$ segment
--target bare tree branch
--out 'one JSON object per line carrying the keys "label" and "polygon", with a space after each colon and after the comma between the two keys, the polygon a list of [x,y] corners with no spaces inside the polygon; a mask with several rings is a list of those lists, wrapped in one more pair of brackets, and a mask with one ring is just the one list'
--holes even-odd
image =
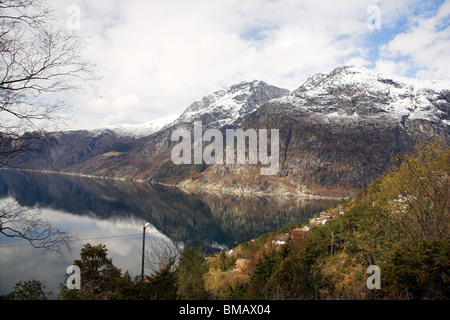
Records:
{"label": "bare tree branch", "polygon": [[[49,147],[57,141],[47,129],[65,118],[64,112],[70,106],[59,96],[63,93],[87,86],[95,90],[91,83],[95,78],[92,64],[83,57],[82,51],[86,43],[76,32],[58,28],[55,23],[56,19],[45,0],[0,0],[0,168],[24,169],[31,164],[36,154],[49,155]],[[64,247],[70,248],[71,237],[66,233],[54,228],[46,221],[37,216],[34,210],[22,207],[17,203],[5,203],[0,208],[0,233],[8,237],[19,237],[29,241],[34,247],[54,251],[62,255]]]}
{"label": "bare tree branch", "polygon": [[145,257],[145,261],[146,269],[150,270],[150,274],[155,274],[160,271],[168,267],[175,268],[180,256],[181,251],[179,245],[168,240],[160,239],[155,240],[150,240],[150,249],[146,251]]}
{"label": "bare tree branch", "polygon": [[49,222],[43,219],[33,210],[22,206],[12,199],[6,199],[1,202],[0,207],[0,233],[7,237],[14,238],[21,238],[28,241],[34,248],[44,249],[46,252],[51,251],[56,253],[62,258],[64,258],[64,250],[70,251],[72,243],[76,240],[69,233],[60,230],[51,226]]}

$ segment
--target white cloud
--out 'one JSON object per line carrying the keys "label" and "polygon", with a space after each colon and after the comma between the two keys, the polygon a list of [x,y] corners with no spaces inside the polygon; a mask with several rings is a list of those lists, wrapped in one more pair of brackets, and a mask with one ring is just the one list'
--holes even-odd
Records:
{"label": "white cloud", "polygon": [[413,70],[418,78],[426,78],[448,80],[450,79],[450,65],[447,60],[450,55],[450,26],[448,21],[450,20],[450,2],[448,1],[442,5],[434,16],[428,17],[417,17],[411,20],[410,26],[407,31],[396,35],[395,38],[381,48],[380,57],[382,58],[376,63],[379,70],[388,66],[400,74],[407,74]]}
{"label": "white cloud", "polygon": [[[97,1],[51,0],[60,14],[64,15],[68,5],[78,5],[81,10],[81,33],[89,38],[90,46],[85,50],[86,56],[94,62],[103,78],[98,84],[103,99],[85,93],[73,98],[74,116],[80,120],[76,127],[94,127],[100,124],[112,124],[121,122],[142,123],[169,114],[180,113],[193,101],[205,95],[240,81],[257,79],[292,90],[298,87],[310,76],[317,72],[327,72],[339,65],[351,63],[372,66],[364,39],[374,31],[368,30],[366,23],[369,16],[366,10],[374,1],[347,1],[241,0],[213,1],[209,0],[183,1],[172,0],[162,1],[133,0],[129,1]],[[420,43],[414,48],[409,39],[399,37],[383,48],[383,56],[376,68],[403,70],[402,64],[395,61],[396,57],[414,51],[418,58],[422,52]],[[402,17],[410,15],[416,0],[382,1],[375,2],[380,8],[382,27],[391,27]],[[436,37],[432,54],[419,58],[423,60],[437,55],[439,50],[445,50],[445,42],[439,42],[439,34],[422,27],[424,42],[432,36]],[[407,41],[406,50],[402,45]]]}
{"label": "white cloud", "polygon": [[392,60],[378,60],[374,69],[377,72],[387,75],[403,75],[407,73],[410,67],[409,63],[403,61],[397,62],[396,62]]}

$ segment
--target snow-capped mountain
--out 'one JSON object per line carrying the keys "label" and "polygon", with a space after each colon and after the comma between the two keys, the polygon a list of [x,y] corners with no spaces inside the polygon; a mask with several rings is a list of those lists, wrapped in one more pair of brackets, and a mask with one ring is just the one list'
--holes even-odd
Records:
{"label": "snow-capped mountain", "polygon": [[158,131],[162,128],[173,123],[180,115],[171,115],[166,117],[158,119],[153,120],[142,124],[135,124],[137,125],[129,124],[119,124],[115,125],[107,126],[98,130],[99,131],[106,130],[110,130],[114,132],[120,136],[127,136],[136,138],[150,135]]}
{"label": "snow-capped mountain", "polygon": [[218,91],[204,97],[199,100],[192,103],[181,115],[176,121],[177,123],[198,121],[202,121],[204,125],[214,126],[218,128],[227,125],[239,125],[245,117],[267,101],[284,96],[290,93],[288,89],[283,89],[269,85],[262,81],[256,81],[249,82],[244,82],[234,85],[227,89]]}
{"label": "snow-capped mountain", "polygon": [[[99,130],[95,133],[84,131],[63,133],[58,136],[58,146],[51,151],[52,164],[46,158],[33,160],[35,167],[109,177],[148,180],[171,184],[182,183],[185,188],[238,193],[248,189],[255,193],[308,195],[315,194],[341,197],[358,190],[372,181],[386,170],[392,155],[411,150],[417,142],[435,136],[450,142],[450,84],[446,82],[414,79],[379,74],[361,67],[343,66],[335,69],[329,73],[313,75],[297,89],[292,92],[269,85],[261,81],[244,82],[206,96],[194,102],[177,118],[169,118],[162,121],[153,121],[139,126],[121,125]],[[171,141],[171,134],[175,128],[191,129],[194,121],[202,121],[205,128],[242,128],[279,129],[279,170],[276,176],[260,176],[253,167],[214,165],[174,165],[170,157],[172,148],[177,142]]]}
{"label": "snow-capped mountain", "polygon": [[127,137],[138,138],[151,135],[162,129],[170,128],[174,125],[187,122],[202,121],[205,126],[213,126],[217,128],[225,126],[237,126],[244,120],[247,115],[256,110],[259,106],[272,99],[278,98],[290,94],[289,90],[269,85],[262,81],[255,81],[249,82],[242,82],[232,86],[227,89],[218,91],[206,96],[194,102],[180,115],[172,115],[159,119],[154,120],[141,124],[120,124],[102,127],[91,131],[97,135],[101,134],[106,130],[112,131],[122,137]]}
{"label": "snow-capped mountain", "polygon": [[308,79],[303,85],[289,95],[272,102],[290,106],[305,115],[320,115],[328,118],[349,119],[379,119],[387,121],[402,121],[420,119],[449,126],[449,98],[450,82],[427,80],[380,74],[364,68],[355,66],[345,66],[337,68],[328,74],[317,74]]}
{"label": "snow-capped mountain", "polygon": [[316,194],[341,197],[358,190],[372,181],[385,171],[389,164],[392,155],[411,150],[417,142],[434,137],[450,141],[450,83],[446,82],[414,79],[379,74],[361,67],[342,66],[327,74],[316,74],[289,95],[269,101],[248,116],[241,124],[241,128],[279,128],[280,142],[279,148],[280,164],[278,175],[274,177],[263,177],[250,173],[256,171],[250,166],[246,167],[214,165],[194,179],[183,180],[183,185],[190,190],[214,190],[233,193],[238,192],[234,181],[240,181],[239,190],[248,190],[253,193],[272,193],[277,192],[301,195]]}

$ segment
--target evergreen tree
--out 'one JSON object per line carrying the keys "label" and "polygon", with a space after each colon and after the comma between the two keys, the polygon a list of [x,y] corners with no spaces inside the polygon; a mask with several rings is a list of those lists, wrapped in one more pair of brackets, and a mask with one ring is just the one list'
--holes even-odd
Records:
{"label": "evergreen tree", "polygon": [[199,300],[206,299],[208,296],[205,286],[205,282],[204,277],[207,271],[207,266],[205,262],[205,258],[201,246],[194,248],[186,246],[183,250],[180,257],[178,271],[178,295],[181,299],[190,300]]}
{"label": "evergreen tree", "polygon": [[90,299],[94,300],[101,299],[115,299],[120,298],[117,294],[119,281],[122,277],[121,270],[114,266],[111,259],[107,255],[107,249],[105,245],[101,245],[93,246],[88,243],[81,250],[80,259],[73,262],[80,268],[81,274],[81,290],[74,289],[70,290],[63,284],[60,295],[60,299]]}
{"label": "evergreen tree", "polygon": [[173,269],[173,262],[159,271],[148,280],[150,284],[152,295],[152,299],[159,300],[174,300],[178,299],[177,291],[177,287],[178,271]]}
{"label": "evergreen tree", "polygon": [[30,281],[21,281],[15,284],[13,292],[7,295],[6,299],[11,300],[47,300],[52,292],[45,292],[45,286],[43,286],[41,282],[34,279]]}

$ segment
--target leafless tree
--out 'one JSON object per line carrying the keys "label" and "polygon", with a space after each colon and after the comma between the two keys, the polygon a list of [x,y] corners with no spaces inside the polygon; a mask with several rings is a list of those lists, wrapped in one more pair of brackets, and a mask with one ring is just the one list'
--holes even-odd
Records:
{"label": "leafless tree", "polygon": [[74,31],[57,27],[56,20],[51,11],[43,0],[0,0],[0,148],[0,167],[7,166],[22,167],[26,157],[22,156],[34,152],[45,152],[46,142],[51,141],[51,137],[47,131],[49,127],[56,124],[64,118],[64,112],[70,105],[61,97],[62,93],[81,88],[84,84],[92,85],[90,80],[95,79],[92,64],[84,58],[81,52],[85,44],[83,39]]}
{"label": "leafless tree", "polygon": [[150,249],[146,251],[145,260],[146,267],[152,275],[166,268],[170,267],[175,268],[177,263],[180,256],[180,245],[169,240],[161,239],[153,240],[152,239],[149,247]]}
{"label": "leafless tree", "polygon": [[12,199],[8,199],[0,202],[0,233],[7,237],[14,238],[19,238],[27,240],[34,248],[44,249],[45,251],[54,251],[60,258],[64,259],[64,249],[70,250],[72,244],[75,239],[72,235],[67,232],[58,229],[51,226],[49,222],[42,218],[33,210],[22,206]]}
{"label": "leafless tree", "polygon": [[[86,84],[90,85],[95,77],[92,66],[83,56],[81,52],[85,44],[82,38],[74,31],[59,27],[52,11],[44,0],[0,0],[0,169],[9,167],[23,169],[32,158],[33,153],[45,154],[49,145],[53,140],[49,128],[59,123],[64,117],[64,112],[70,105],[60,96],[71,90],[78,89]],[[44,221],[16,203],[9,203],[0,208],[0,233],[10,237],[20,237],[29,241],[33,246],[61,252],[61,246],[68,246],[70,241],[69,235],[52,227]]]}

